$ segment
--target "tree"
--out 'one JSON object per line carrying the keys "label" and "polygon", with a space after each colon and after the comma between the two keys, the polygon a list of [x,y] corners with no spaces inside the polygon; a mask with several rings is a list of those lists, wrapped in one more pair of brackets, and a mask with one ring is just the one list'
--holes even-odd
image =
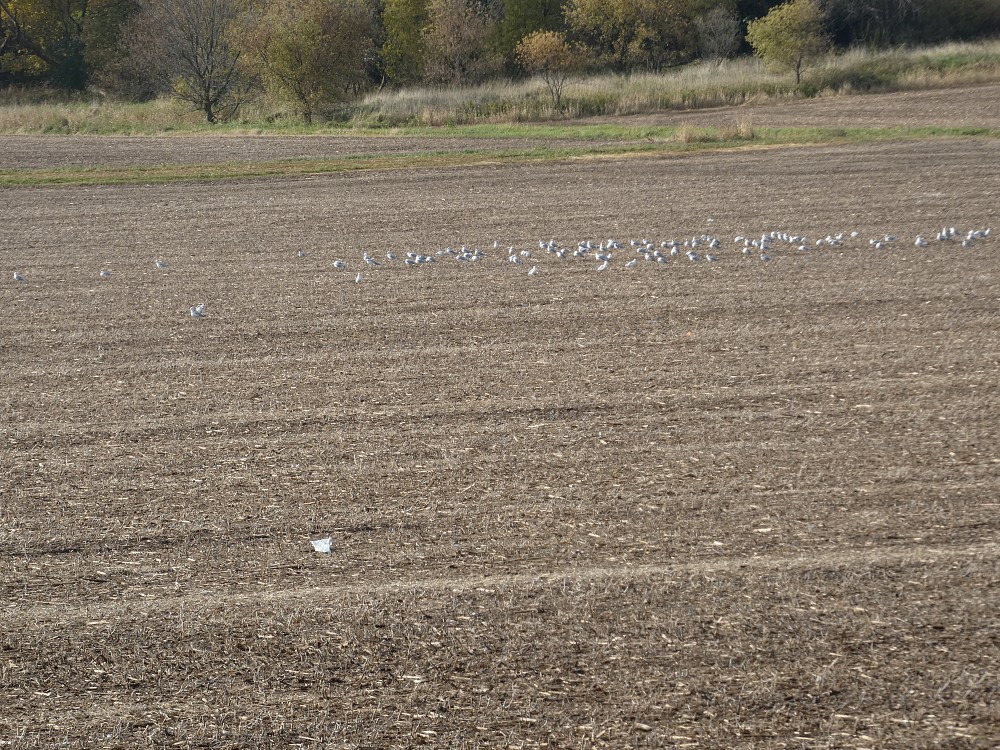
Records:
{"label": "tree", "polygon": [[563,28],[562,9],[562,0],[503,0],[503,15],[498,34],[498,50],[506,57],[514,54],[518,44],[530,34],[540,31],[559,31]]}
{"label": "tree", "polygon": [[237,0],[146,0],[134,23],[130,42],[134,57],[170,88],[175,97],[192,105],[194,109],[203,112],[209,124],[233,116],[250,90],[240,64],[241,51],[234,39],[241,8]]}
{"label": "tree", "polygon": [[314,115],[324,104],[343,99],[362,89],[366,82],[366,61],[372,50],[372,18],[367,8],[358,0],[277,0],[269,5],[263,17],[254,21],[246,36],[249,68],[263,80],[269,91],[293,101],[307,123],[311,123]]}
{"label": "tree", "polygon": [[774,8],[765,16],[748,24],[747,40],[757,55],[767,63],[779,68],[791,68],[795,71],[796,83],[801,83],[801,69],[829,50],[830,42],[825,30],[825,16],[817,0],[792,0]]}
{"label": "tree", "polygon": [[537,31],[524,38],[516,47],[516,55],[520,63],[527,71],[540,75],[548,87],[555,106],[559,107],[563,90],[568,78],[577,66],[577,54],[566,40],[565,36],[562,32],[548,31]]}
{"label": "tree", "polygon": [[429,23],[424,30],[424,43],[426,59],[425,78],[431,82],[460,85],[481,80],[496,70],[498,61],[492,51],[490,44],[493,30],[488,16],[484,11],[474,6],[467,0],[431,0],[429,7]]}
{"label": "tree", "polygon": [[386,73],[390,80],[400,84],[411,84],[421,80],[424,73],[425,45],[425,30],[430,20],[429,9],[429,0],[385,0],[382,18],[385,36],[385,41],[382,47],[382,55]]}
{"label": "tree", "polygon": [[702,57],[719,63],[723,60],[733,57],[738,51],[741,43],[740,32],[740,21],[735,12],[727,11],[725,7],[719,5],[700,16],[695,21],[695,27],[698,35],[699,51]]}
{"label": "tree", "polygon": [[621,71],[640,69],[657,71],[668,65],[687,59],[693,54],[693,39],[687,18],[672,0],[569,0],[563,9],[571,34],[583,42],[598,63],[603,62]]}

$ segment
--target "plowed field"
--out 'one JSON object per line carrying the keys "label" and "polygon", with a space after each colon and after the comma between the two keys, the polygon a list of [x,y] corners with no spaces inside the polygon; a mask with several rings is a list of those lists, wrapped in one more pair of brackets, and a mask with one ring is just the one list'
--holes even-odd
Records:
{"label": "plowed field", "polygon": [[[4,188],[0,264],[0,747],[470,747],[989,748],[1000,744],[1000,512],[1000,143],[986,138],[431,170],[390,170],[309,178],[139,186]],[[702,259],[623,264],[637,255],[629,240],[691,240]],[[550,238],[573,251],[580,240],[622,240],[604,272],[593,257],[561,259],[537,246]],[[55,165],[66,158],[64,140],[35,139],[20,165]],[[810,239],[774,242],[768,263],[733,242],[776,230]],[[407,267],[402,257],[464,246],[484,251],[476,263],[446,255]],[[168,156],[180,162],[213,147],[212,139],[173,138]],[[993,230],[967,247],[934,238],[943,227]],[[98,162],[107,140],[75,139],[76,158]],[[508,246],[533,253],[519,265],[507,261]],[[310,541],[328,537],[331,553],[316,553]],[[844,244],[814,244],[842,232]]]}

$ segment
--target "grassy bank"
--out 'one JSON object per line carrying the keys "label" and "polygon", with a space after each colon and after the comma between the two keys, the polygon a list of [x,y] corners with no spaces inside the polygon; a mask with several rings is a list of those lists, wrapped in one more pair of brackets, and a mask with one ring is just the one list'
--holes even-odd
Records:
{"label": "grassy bank", "polygon": [[238,120],[210,127],[200,115],[169,99],[137,104],[120,102],[94,94],[68,98],[42,92],[0,91],[0,134],[144,134],[182,132],[322,133],[404,127],[539,122],[595,116],[622,115],[745,104],[751,102],[884,91],[924,89],[1000,81],[1000,40],[981,43],[950,44],[929,48],[878,51],[858,50],[831,56],[806,72],[802,84],[796,85],[791,74],[770,71],[754,58],[741,58],[718,65],[697,64],[659,74],[581,76],[567,85],[560,108],[556,108],[540,80],[499,80],[471,88],[416,88],[371,93],[359,101],[344,105],[326,122],[307,127],[284,108],[262,99],[245,105]]}

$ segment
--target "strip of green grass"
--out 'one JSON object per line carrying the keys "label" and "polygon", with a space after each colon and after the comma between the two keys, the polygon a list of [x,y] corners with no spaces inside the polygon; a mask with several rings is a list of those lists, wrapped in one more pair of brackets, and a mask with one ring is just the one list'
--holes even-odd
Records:
{"label": "strip of green grass", "polygon": [[[452,136],[496,140],[499,146],[508,138],[524,138],[578,141],[579,145],[564,144],[517,149],[488,147],[450,151],[391,154],[365,154],[340,157],[283,159],[274,161],[160,165],[62,167],[53,169],[0,169],[0,186],[153,184],[186,181],[220,181],[313,175],[357,171],[454,168],[591,158],[619,158],[631,156],[669,156],[695,152],[745,150],[760,148],[954,137],[1000,138],[1000,130],[981,128],[898,128],[873,129],[851,128],[757,129],[752,139],[733,139],[711,128],[681,130],[677,128],[633,128],[597,125],[595,131],[588,131],[586,126],[471,126],[449,129]],[[401,135],[440,135],[440,129],[426,134],[421,128],[397,133]]]}

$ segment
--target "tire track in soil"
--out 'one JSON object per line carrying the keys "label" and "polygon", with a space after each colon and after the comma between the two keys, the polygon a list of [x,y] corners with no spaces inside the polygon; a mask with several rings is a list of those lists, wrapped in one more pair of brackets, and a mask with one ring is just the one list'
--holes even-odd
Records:
{"label": "tire track in soil", "polygon": [[[157,612],[203,605],[228,608],[249,602],[255,606],[274,602],[287,603],[329,601],[361,594],[375,596],[404,592],[445,592],[462,593],[479,589],[531,587],[569,580],[580,583],[620,580],[638,581],[645,578],[755,572],[790,572],[863,566],[876,568],[903,565],[940,565],[963,561],[1000,561],[1000,542],[959,545],[910,545],[902,548],[872,547],[831,550],[816,554],[723,557],[712,559],[629,565],[575,565],[484,575],[426,577],[418,574],[373,584],[355,583],[252,591],[240,587],[213,591],[201,590],[176,596],[159,596],[156,600],[128,599],[113,603],[86,603],[75,615],[85,619],[101,618],[127,609],[131,614]],[[4,614],[5,621],[56,619],[64,622],[74,617],[66,611],[74,606],[72,602],[49,602],[8,609]]]}

